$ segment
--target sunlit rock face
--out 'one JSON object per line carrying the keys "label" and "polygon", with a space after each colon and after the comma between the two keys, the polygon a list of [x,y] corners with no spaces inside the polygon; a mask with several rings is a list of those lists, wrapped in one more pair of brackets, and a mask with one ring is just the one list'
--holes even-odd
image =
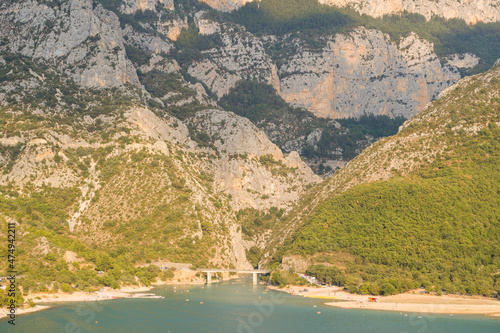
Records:
{"label": "sunlit rock face", "polygon": [[464,19],[468,24],[474,24],[479,21],[486,22],[497,22],[500,18],[500,8],[498,1],[486,0],[441,0],[437,1],[429,0],[317,0],[323,4],[332,5],[340,7],[351,7],[361,13],[376,17],[380,17],[387,14],[392,14],[404,12],[416,13],[425,16],[428,20],[434,15],[443,17],[447,19],[456,18]]}
{"label": "sunlit rock face", "polygon": [[299,51],[285,61],[278,74],[281,78],[280,91],[282,97],[288,102],[308,109],[319,116],[333,118],[359,116],[365,113],[411,116],[419,111],[442,90],[461,78],[457,70],[447,65],[442,65],[433,51],[433,45],[413,34],[395,44],[389,40],[388,36],[378,31],[360,28],[347,35],[340,34],[325,38],[326,46],[319,52],[307,49],[299,39],[291,41]]}
{"label": "sunlit rock face", "polygon": [[[387,14],[392,14],[404,12],[416,13],[425,16],[428,20],[434,15],[443,17],[447,19],[454,18],[459,18],[463,19],[470,24],[474,24],[479,21],[486,22],[497,22],[500,18],[500,8],[498,1],[490,0],[441,0],[437,1],[433,0],[317,0],[323,4],[341,7],[350,7],[361,13],[376,17],[380,17]],[[253,0],[201,0],[216,9],[223,11],[231,11],[240,7]]]}
{"label": "sunlit rock face", "polygon": [[99,5],[94,7],[92,0],[71,0],[58,6],[51,7],[36,1],[25,1],[2,7],[0,18],[0,37],[6,38],[9,42],[10,51],[34,58],[56,63],[59,70],[69,75],[82,86],[89,87],[114,87],[126,84],[139,85],[139,81],[134,67],[127,57],[122,40],[122,33],[118,16]]}
{"label": "sunlit rock face", "polygon": [[243,6],[248,2],[252,2],[254,0],[199,0],[218,10],[228,12],[239,8]]}

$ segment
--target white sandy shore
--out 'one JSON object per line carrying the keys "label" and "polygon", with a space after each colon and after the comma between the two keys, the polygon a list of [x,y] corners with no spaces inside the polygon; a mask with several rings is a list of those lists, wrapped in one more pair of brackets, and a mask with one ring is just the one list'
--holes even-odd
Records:
{"label": "white sandy shore", "polygon": [[[310,297],[330,299],[334,302],[327,302],[326,305],[349,309],[363,309],[382,310],[406,312],[421,313],[460,314],[482,314],[496,316],[500,316],[500,301],[493,299],[484,297],[464,296],[439,296],[423,294],[417,294],[407,293],[384,297],[378,297],[379,302],[370,302],[368,298],[374,296],[351,294],[343,291],[338,287],[318,288],[312,287],[293,286],[282,289],[274,288],[277,290],[284,291],[289,293],[306,297]],[[304,289],[308,290],[306,293]]]}
{"label": "white sandy shore", "polygon": [[[126,287],[119,290],[106,289],[102,292],[92,292],[94,293],[85,292],[65,293],[61,292],[55,293],[35,293],[25,297],[27,299],[31,299],[36,303],[35,307],[24,307],[16,309],[16,315],[30,313],[45,310],[50,308],[50,306],[40,304],[46,303],[69,302],[101,301],[127,297],[131,295],[129,292],[138,292],[150,290],[150,287]],[[0,318],[8,317],[9,313],[5,308],[0,311]]]}
{"label": "white sandy shore", "polygon": [[[18,315],[20,315],[35,312],[49,309],[50,307],[51,306],[37,305],[33,306],[35,307],[22,308],[18,308],[15,313],[17,318]],[[10,313],[7,309],[3,308],[0,311],[0,319],[6,317],[7,317],[11,314]]]}
{"label": "white sandy shore", "polygon": [[[131,293],[145,292],[159,286],[170,285],[196,285],[205,283],[203,279],[195,276],[198,271],[184,270],[176,270],[174,278],[167,281],[161,281],[157,280],[151,287],[141,286],[125,286],[118,290],[103,287],[103,291],[93,292],[80,292],[66,293],[62,292],[52,293],[32,293],[25,297],[26,300],[32,299],[36,303],[36,307],[25,307],[16,309],[16,315],[35,312],[43,310],[50,309],[50,305],[39,305],[45,303],[74,302],[86,302],[103,301],[129,297],[132,295]],[[238,274],[233,276],[224,273],[224,280],[227,280],[239,278]],[[0,308],[0,319],[8,316],[8,311]],[[218,282],[215,279],[213,283]]]}

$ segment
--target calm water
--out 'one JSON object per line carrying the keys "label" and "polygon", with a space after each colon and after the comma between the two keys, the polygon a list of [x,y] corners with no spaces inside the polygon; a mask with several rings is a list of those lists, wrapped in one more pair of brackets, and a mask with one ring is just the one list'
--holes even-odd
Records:
{"label": "calm water", "polygon": [[377,311],[339,309],[323,305],[324,300],[295,297],[287,294],[271,291],[266,292],[263,286],[252,287],[248,281],[241,282],[216,284],[209,286],[179,286],[175,291],[171,286],[154,289],[154,293],[165,296],[165,299],[128,299],[99,302],[73,303],[61,305],[49,310],[17,317],[15,329],[4,320],[0,321],[0,332],[144,332],[319,332],[500,332],[500,321],[498,317],[472,316],[424,315],[419,319],[416,315]]}

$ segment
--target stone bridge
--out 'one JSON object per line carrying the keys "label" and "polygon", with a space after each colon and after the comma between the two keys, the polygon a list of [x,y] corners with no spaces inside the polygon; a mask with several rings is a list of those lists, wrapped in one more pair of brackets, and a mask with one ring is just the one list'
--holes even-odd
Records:
{"label": "stone bridge", "polygon": [[207,277],[207,284],[211,284],[211,281],[212,273],[227,272],[233,272],[239,274],[253,274],[253,284],[256,285],[258,281],[258,274],[267,274],[271,272],[271,270],[261,269],[249,270],[227,269],[223,269],[201,268],[197,270],[203,273],[206,273]]}

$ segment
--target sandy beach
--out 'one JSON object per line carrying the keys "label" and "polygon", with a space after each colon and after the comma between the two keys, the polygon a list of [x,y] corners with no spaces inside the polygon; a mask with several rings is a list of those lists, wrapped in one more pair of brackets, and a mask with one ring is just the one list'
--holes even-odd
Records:
{"label": "sandy beach", "polygon": [[[205,283],[204,279],[196,276],[197,271],[187,270],[176,270],[174,278],[165,281],[157,280],[150,287],[144,286],[125,286],[117,290],[109,288],[103,288],[102,291],[90,292],[76,292],[70,293],[60,292],[54,293],[50,292],[44,293],[32,293],[25,297],[26,300],[34,300],[36,307],[21,307],[16,309],[16,315],[30,313],[48,309],[52,306],[46,305],[40,305],[46,303],[73,302],[86,302],[103,301],[129,297],[134,293],[146,292],[156,287],[168,285],[197,285]],[[238,279],[238,275],[231,276],[229,273],[223,273],[224,280]],[[0,319],[5,317],[9,314],[6,309],[0,309]],[[219,282],[215,279],[213,283]]]}
{"label": "sandy beach", "polygon": [[[26,314],[39,311],[46,310],[50,308],[50,306],[38,305],[33,306],[35,307],[20,308],[16,309],[16,317],[19,315]],[[3,308],[0,311],[0,319],[8,316],[10,313],[7,309]]]}
{"label": "sandy beach", "polygon": [[[109,288],[104,289],[102,292],[75,292],[70,294],[61,292],[55,293],[35,293],[25,297],[27,300],[31,299],[37,304],[33,307],[21,307],[16,309],[16,315],[25,314],[45,310],[50,308],[50,306],[40,304],[47,303],[70,302],[104,301],[131,296],[130,292],[141,292],[150,290],[152,287],[125,287],[117,291]],[[8,317],[9,313],[5,308],[0,311],[0,318]]]}
{"label": "sandy beach", "polygon": [[348,309],[365,309],[394,311],[418,313],[462,314],[481,314],[495,316],[500,316],[500,300],[476,296],[439,296],[424,294],[412,294],[411,292],[397,295],[387,296],[377,296],[378,301],[374,302],[369,300],[370,295],[360,295],[347,293],[338,287],[317,288],[313,287],[295,286],[291,286],[283,289],[273,288],[273,289],[290,293],[295,295],[307,297],[321,298],[333,301],[324,304],[331,306]]}

